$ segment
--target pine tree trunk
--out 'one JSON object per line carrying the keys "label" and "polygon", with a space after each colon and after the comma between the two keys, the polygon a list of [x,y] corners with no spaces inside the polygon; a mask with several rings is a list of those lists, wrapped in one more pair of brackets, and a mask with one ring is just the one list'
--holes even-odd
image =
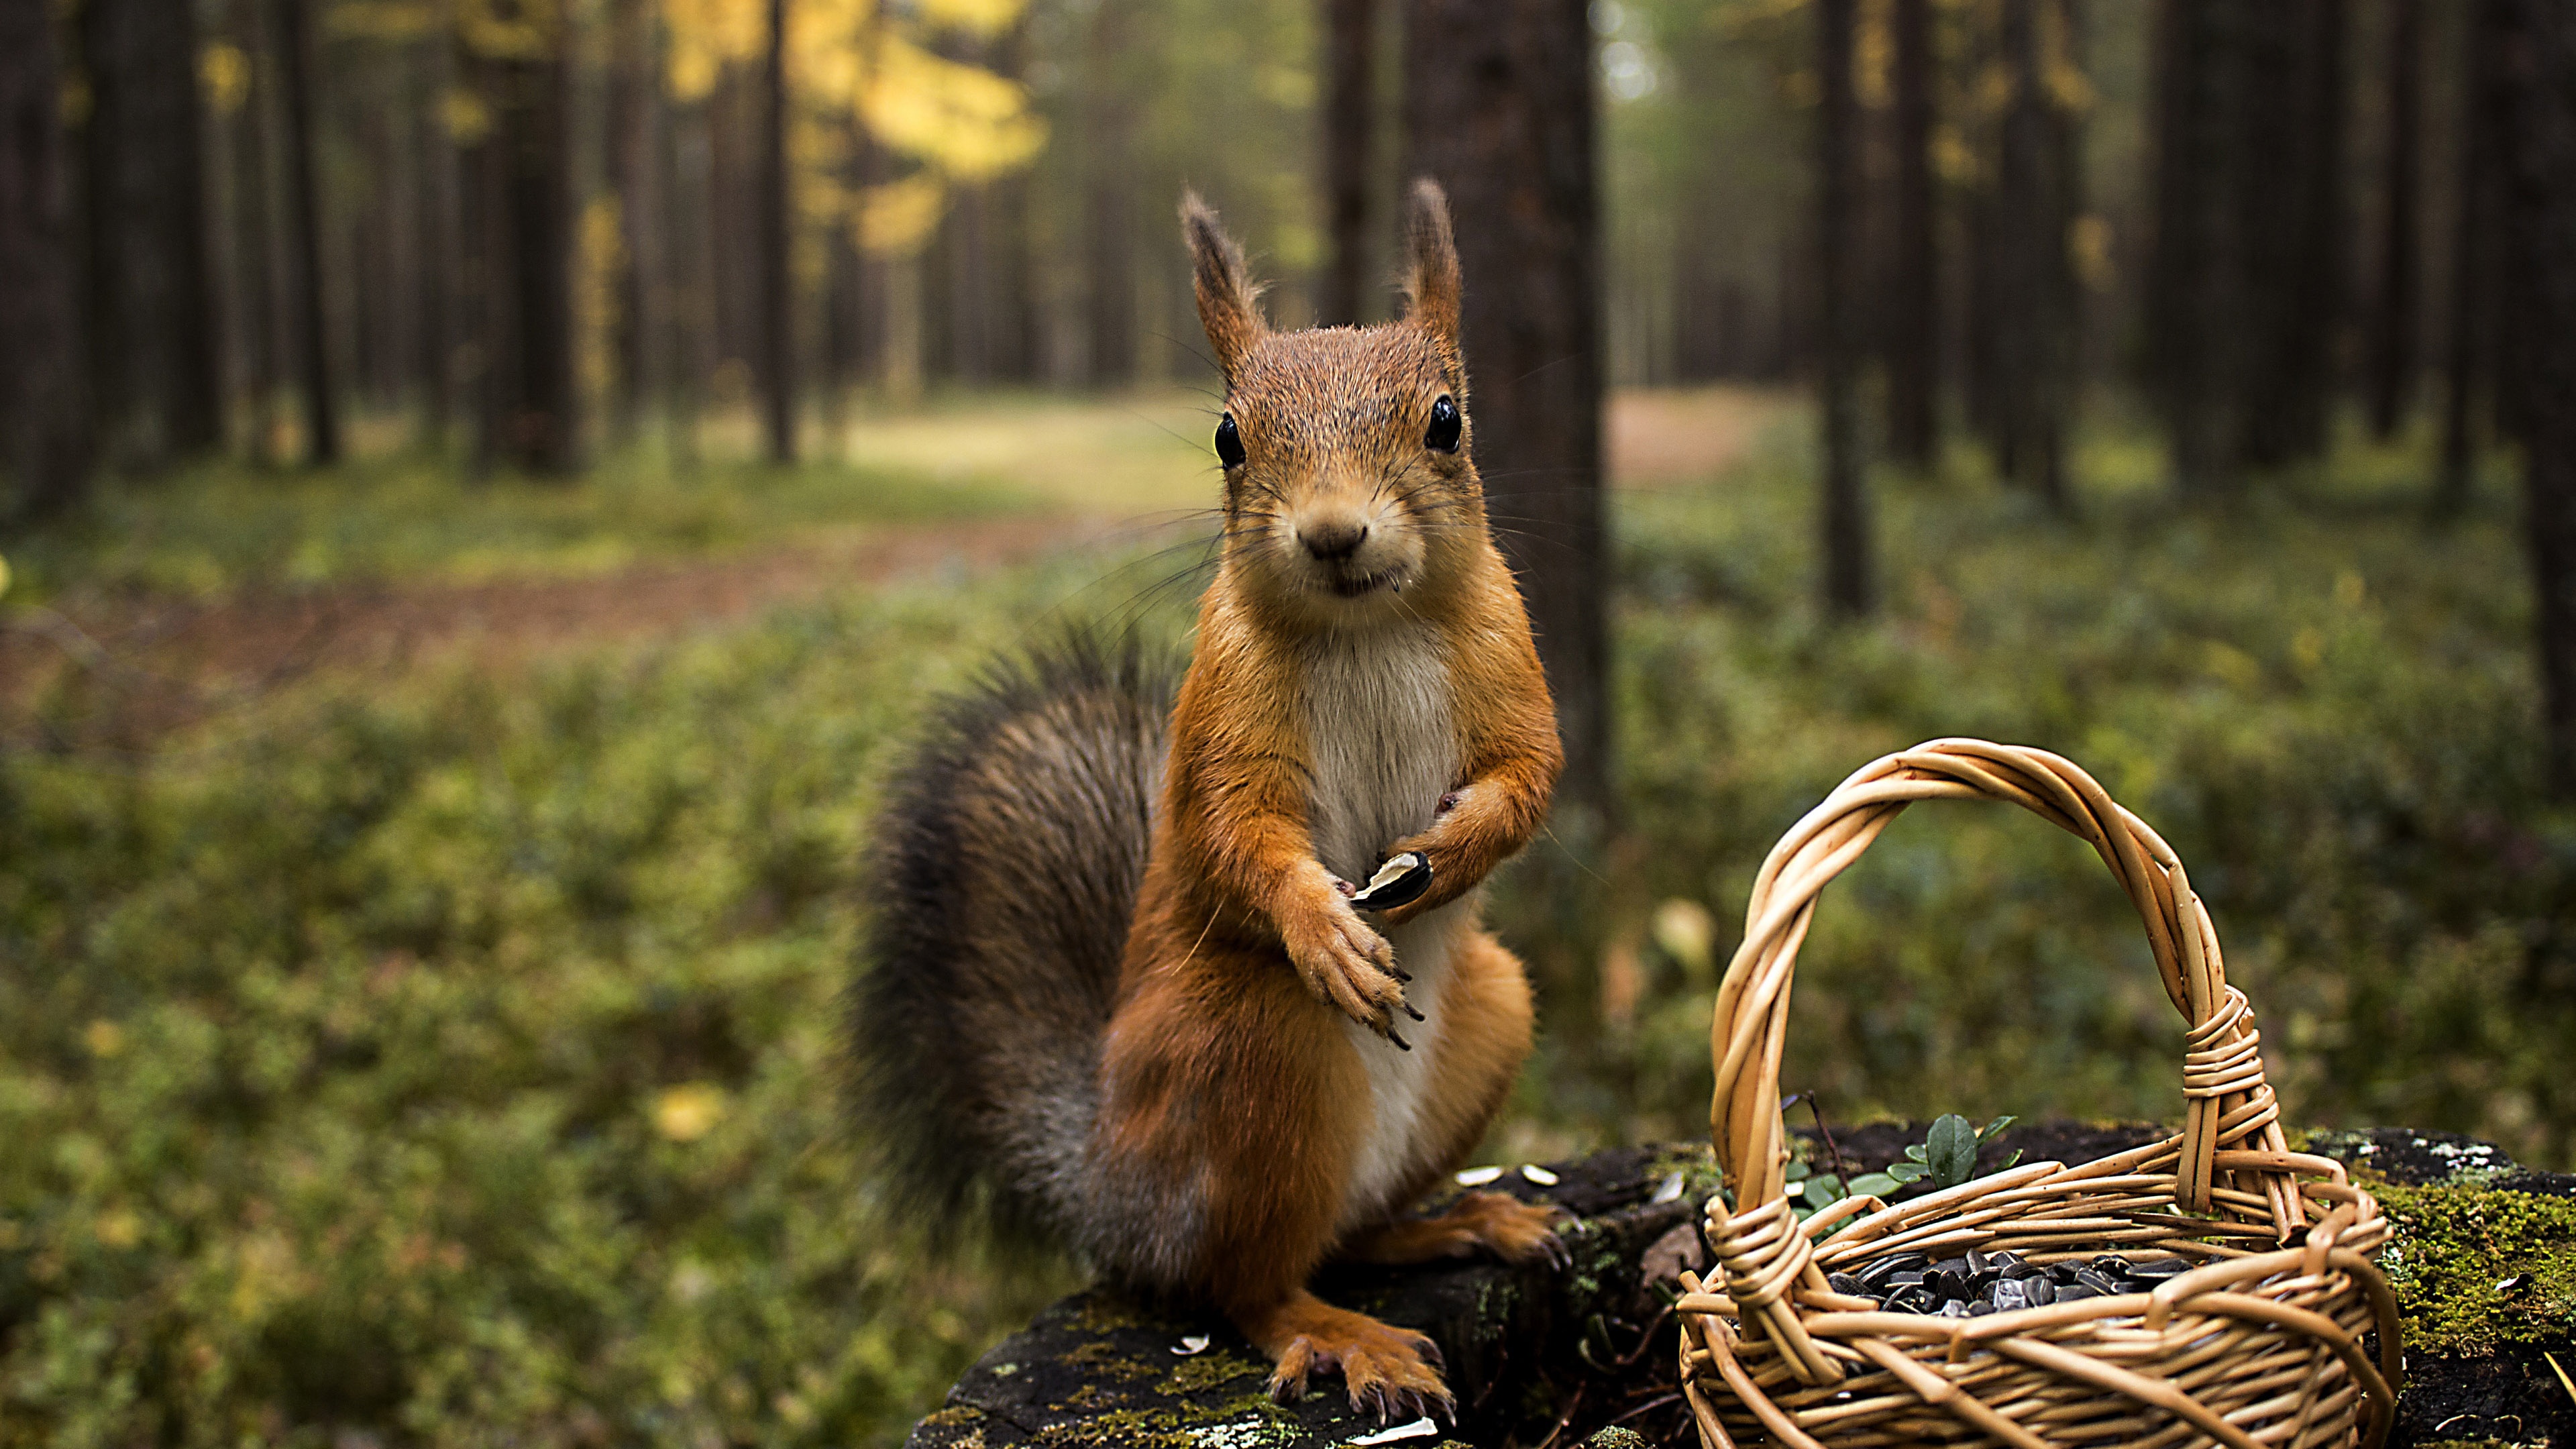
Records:
{"label": "pine tree trunk", "polygon": [[[990,247],[987,258],[992,298],[991,371],[996,380],[1018,383],[1035,381],[1040,371],[1040,316],[1031,195],[1031,175],[1017,170],[989,183]],[[991,70],[1014,83],[1026,80],[1029,44],[1027,19],[1023,17],[992,47]]]}
{"label": "pine tree trunk", "polygon": [[1322,117],[1322,170],[1326,220],[1326,254],[1318,288],[1316,320],[1320,326],[1362,322],[1368,288],[1369,253],[1368,200],[1373,181],[1372,146],[1375,111],[1373,0],[1323,0],[1326,84]]}
{"label": "pine tree trunk", "polygon": [[2012,94],[2001,123],[1998,175],[1990,240],[1998,284],[1988,305],[1995,311],[1995,374],[1993,427],[2000,470],[2014,482],[2031,487],[2044,475],[2037,390],[2041,384],[2049,266],[2046,182],[2048,125],[2036,0],[2003,0],[2001,11],[2002,74],[2009,76]]}
{"label": "pine tree trunk", "polygon": [[1429,175],[1448,190],[1465,282],[1463,328],[1478,460],[1498,538],[1519,576],[1555,700],[1567,761],[1556,800],[1599,827],[1612,815],[1601,430],[1600,241],[1594,139],[1593,42],[1582,0],[1409,0],[1405,13],[1406,126],[1412,175]]}
{"label": "pine tree trunk", "polygon": [[272,31],[278,51],[290,285],[288,313],[292,320],[296,377],[303,406],[307,463],[321,467],[337,462],[340,450],[336,401],[329,364],[317,198],[313,170],[312,32],[309,0],[277,0]]}
{"label": "pine tree trunk", "polygon": [[653,342],[657,329],[653,280],[659,273],[659,244],[656,142],[661,70],[656,6],[645,0],[615,0],[610,17],[610,62],[606,145],[607,185],[617,201],[624,266],[616,280],[616,320],[609,343],[616,379],[610,414],[611,436],[619,442],[631,441],[658,383]]}
{"label": "pine tree trunk", "polygon": [[1087,114],[1088,171],[1084,201],[1085,221],[1090,383],[1111,389],[1132,382],[1136,368],[1135,212],[1133,138],[1135,115],[1124,66],[1133,0],[1099,0],[1088,37]]}
{"label": "pine tree trunk", "polygon": [[2507,286],[2523,319],[2513,374],[2523,453],[2526,526],[2535,578],[2537,631],[2547,753],[2553,790],[2560,799],[2576,799],[2576,11],[2559,0],[2501,0],[2505,12],[2501,75],[2510,121],[2501,131],[2509,156],[2504,179]]}
{"label": "pine tree trunk", "polygon": [[35,517],[59,511],[79,499],[89,473],[91,440],[70,198],[70,160],[61,118],[62,87],[52,7],[41,4],[0,4],[0,339],[0,460],[10,492],[0,493],[0,519]]}
{"label": "pine tree trunk", "polygon": [[234,126],[231,154],[235,241],[227,309],[238,374],[235,383],[246,414],[247,451],[253,462],[270,462],[274,436],[273,404],[279,383],[273,211],[275,187],[270,168],[275,62],[261,0],[234,0],[228,7],[232,29],[249,65],[250,84]]}
{"label": "pine tree trunk", "polygon": [[2236,445],[2241,462],[2257,470],[2275,469],[2322,454],[2332,388],[2333,339],[2342,320],[2346,200],[2343,140],[2346,0],[2285,0],[2238,10],[2248,46],[2237,67],[2239,131],[2235,153],[2236,229],[2243,242],[2241,325],[2228,334],[2243,344],[2232,373],[2244,399]]}
{"label": "pine tree trunk", "polygon": [[93,0],[83,9],[84,54],[92,90],[88,139],[94,404],[115,456],[137,466],[155,466],[216,447],[221,441],[220,385],[201,163],[196,28],[191,0]]}
{"label": "pine tree trunk", "polygon": [[789,12],[788,0],[768,0],[768,40],[763,66],[759,196],[762,374],[768,453],[773,464],[793,463],[797,457],[794,336],[790,267],[791,200],[786,145],[789,97],[785,58]]}
{"label": "pine tree trunk", "polygon": [[2372,316],[2370,410],[2373,433],[2384,442],[2398,433],[2408,410],[2415,375],[2421,262],[2419,236],[2420,121],[2425,30],[2422,0],[2392,0],[2389,50],[2388,111],[2379,276]]}
{"label": "pine tree trunk", "polygon": [[454,407],[452,361],[456,335],[454,320],[458,296],[455,274],[457,207],[456,153],[440,106],[449,77],[446,47],[430,41],[419,46],[413,58],[421,122],[414,136],[419,152],[415,166],[422,185],[417,215],[421,283],[421,324],[413,366],[420,402],[419,441],[433,455],[446,452]]}
{"label": "pine tree trunk", "polygon": [[1856,0],[1817,0],[1817,59],[1822,95],[1817,124],[1819,305],[1818,371],[1824,468],[1821,526],[1823,602],[1828,613],[1841,618],[1863,617],[1873,609],[1871,526],[1862,476],[1856,390],[1856,274],[1857,110],[1853,72]]}
{"label": "pine tree trunk", "polygon": [[555,15],[553,54],[539,58],[512,56],[480,62],[495,128],[482,147],[481,267],[484,288],[485,456],[537,475],[568,475],[578,464],[572,339],[570,159],[566,107],[569,76],[560,10]]}
{"label": "pine tree trunk", "polygon": [[2228,238],[2219,197],[2229,145],[2222,29],[2228,0],[2165,0],[2158,16],[2155,101],[2155,242],[2148,287],[2150,385],[2167,432],[2176,491],[2188,497],[2214,497],[2234,490],[2229,390],[2215,363],[2233,298],[2228,282]]}
{"label": "pine tree trunk", "polygon": [[2504,13],[2498,0],[2470,0],[2464,49],[2467,63],[2460,101],[2460,153],[2456,171],[2457,192],[2450,245],[2450,276],[2444,366],[2444,429],[2441,464],[2432,504],[2437,521],[2458,517],[2473,497],[2478,451],[2477,403],[2494,343],[2502,179],[2496,162],[2509,116],[2499,114]]}
{"label": "pine tree trunk", "polygon": [[1894,258],[1887,333],[1890,450],[1899,461],[1920,471],[1933,465],[1937,445],[1938,273],[1931,152],[1934,121],[1934,64],[1930,0],[1895,0],[1893,16],[1895,113]]}

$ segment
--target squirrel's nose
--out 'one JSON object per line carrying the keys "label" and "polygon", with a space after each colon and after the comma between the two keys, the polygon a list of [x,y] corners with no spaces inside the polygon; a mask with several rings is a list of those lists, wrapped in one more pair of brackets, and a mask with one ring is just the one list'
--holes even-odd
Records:
{"label": "squirrel's nose", "polygon": [[1365,522],[1353,519],[1320,522],[1299,527],[1299,537],[1309,552],[1319,561],[1334,562],[1349,558],[1367,539],[1369,530]]}

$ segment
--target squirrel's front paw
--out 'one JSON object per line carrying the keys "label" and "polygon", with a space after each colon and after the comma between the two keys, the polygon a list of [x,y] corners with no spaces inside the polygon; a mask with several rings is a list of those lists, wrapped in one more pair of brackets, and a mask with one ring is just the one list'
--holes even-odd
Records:
{"label": "squirrel's front paw", "polygon": [[1409,1046],[1392,1026],[1398,1011],[1419,1020],[1423,1019],[1406,1004],[1390,944],[1367,925],[1346,901],[1337,895],[1317,901],[1297,917],[1282,923],[1288,955],[1311,991],[1356,1021],[1409,1050]]}

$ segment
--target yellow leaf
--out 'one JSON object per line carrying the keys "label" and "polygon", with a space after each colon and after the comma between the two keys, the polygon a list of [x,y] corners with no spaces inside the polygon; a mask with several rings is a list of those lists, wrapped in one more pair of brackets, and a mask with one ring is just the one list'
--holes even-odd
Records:
{"label": "yellow leaf", "polygon": [[1008,27],[1027,8],[1025,0],[918,0],[917,9],[923,21],[930,25],[965,30],[980,36],[991,36]]}
{"label": "yellow leaf", "polygon": [[117,1023],[102,1018],[89,1022],[83,1033],[84,1044],[93,1055],[102,1059],[114,1058],[124,1050],[125,1034]]}
{"label": "yellow leaf", "polygon": [[102,1213],[94,1222],[94,1231],[101,1244],[113,1249],[131,1248],[140,1240],[143,1225],[139,1217],[131,1210],[119,1208]]}
{"label": "yellow leaf", "polygon": [[553,54],[558,12],[536,0],[459,0],[456,21],[458,34],[466,48],[475,55],[496,60],[532,61],[546,59]]}
{"label": "yellow leaf", "polygon": [[896,258],[914,253],[927,241],[945,210],[946,186],[936,174],[924,172],[893,182],[866,188],[859,200],[857,231],[858,244],[871,255]]}
{"label": "yellow leaf", "polygon": [[450,87],[442,94],[440,105],[441,118],[451,140],[466,147],[477,144],[489,134],[493,125],[493,117],[489,108],[479,95],[466,87]]}
{"label": "yellow leaf", "polygon": [[248,59],[240,48],[228,42],[217,41],[204,46],[199,58],[199,79],[207,107],[219,116],[229,117],[238,111],[247,95],[251,76]]}
{"label": "yellow leaf", "polygon": [[1694,984],[1703,984],[1714,977],[1713,953],[1717,929],[1715,919],[1704,906],[1684,898],[1672,898],[1658,906],[1650,927],[1657,945],[1682,966]]}
{"label": "yellow leaf", "polygon": [[861,96],[861,113],[872,133],[887,147],[918,158],[959,179],[973,181],[999,175],[1033,158],[1047,140],[1044,122],[1029,110],[1024,88],[998,75],[935,55],[901,37],[888,36],[880,48],[876,78]]}
{"label": "yellow leaf", "polygon": [[669,1087],[658,1094],[653,1104],[652,1117],[655,1130],[667,1140],[682,1143],[694,1142],[705,1136],[725,1116],[727,1101],[722,1089],[710,1083],[696,1082]]}

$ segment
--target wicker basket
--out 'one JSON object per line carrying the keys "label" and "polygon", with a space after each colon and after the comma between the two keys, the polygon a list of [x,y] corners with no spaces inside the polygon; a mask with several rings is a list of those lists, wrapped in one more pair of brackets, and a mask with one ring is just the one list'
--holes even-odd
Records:
{"label": "wicker basket", "polygon": [[[2382,1443],[2394,1418],[2399,1346],[2392,1295],[2372,1260],[2388,1229],[2375,1202],[2333,1160],[2287,1151],[2247,1000],[2225,981],[2215,930],[2170,848],[2075,765],[2042,750],[1945,739],[1879,760],[1848,778],[1776,846],[1753,885],[1745,940],[1727,968],[1713,1022],[1713,1141],[1731,1197],[1710,1200],[1705,1231],[1718,1265],[1709,1283],[1684,1275],[1681,1380],[1706,1447],[1768,1440],[1785,1445],[2227,1445],[2247,1449]],[[2032,1163],[1897,1205],[1846,1197],[1799,1223],[1785,1198],[1786,1148],[1778,1081],[1794,963],[1821,891],[1912,801],[1987,798],[2018,804],[2091,843],[2137,906],[2168,994],[2187,1020],[2183,1129],[2174,1137],[2078,1168]],[[2037,1264],[2115,1253],[2201,1261],[2150,1291],[1957,1318],[1884,1311],[1831,1290],[1825,1278],[1898,1253],[1955,1254],[2008,1249]],[[2360,1340],[2377,1329],[2377,1366]]]}

